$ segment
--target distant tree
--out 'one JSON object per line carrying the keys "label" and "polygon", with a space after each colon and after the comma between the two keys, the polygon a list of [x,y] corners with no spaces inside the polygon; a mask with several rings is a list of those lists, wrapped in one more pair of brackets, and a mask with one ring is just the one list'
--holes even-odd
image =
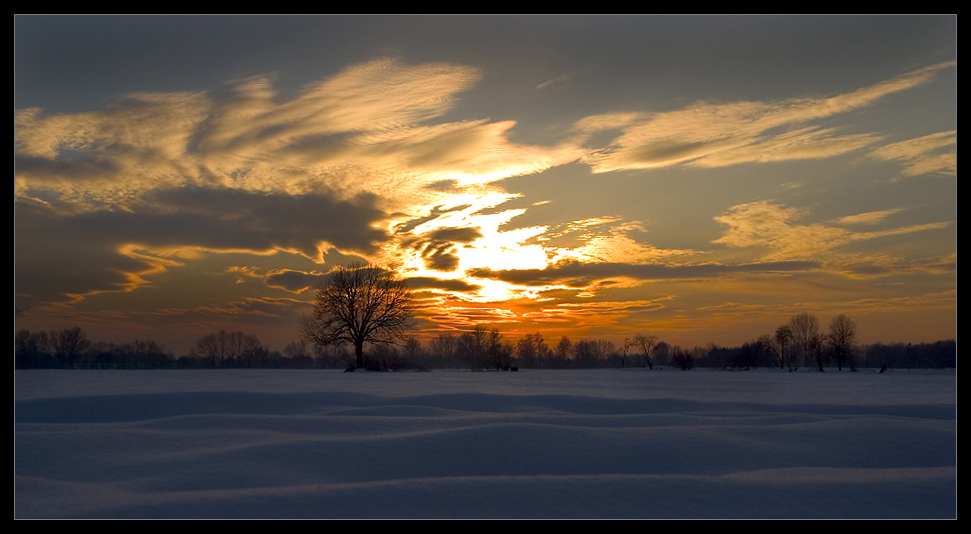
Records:
{"label": "distant tree", "polygon": [[406,284],[391,271],[371,264],[355,263],[348,266],[340,266],[328,275],[328,280],[317,287],[314,307],[311,315],[301,318],[301,330],[305,337],[316,344],[325,345],[346,342],[354,347],[356,367],[364,368],[363,348],[365,343],[378,344],[393,344],[398,340],[403,339],[411,325],[413,314],[411,293]]}
{"label": "distant tree", "polygon": [[793,338],[793,333],[791,327],[788,325],[781,325],[775,330],[774,339],[778,346],[778,357],[780,365],[780,369],[784,369],[787,361],[787,350],[786,350]]}
{"label": "distant tree", "polygon": [[622,345],[621,352],[621,367],[625,367],[627,357],[631,349],[634,348],[635,344],[630,338],[625,338]]}
{"label": "distant tree", "polygon": [[573,344],[569,338],[570,337],[563,335],[553,351],[554,367],[566,367],[573,353]]}
{"label": "distant tree", "polygon": [[667,342],[659,341],[653,350],[653,359],[656,364],[663,365],[670,362],[672,348]]}
{"label": "distant tree", "polygon": [[644,354],[645,361],[648,365],[650,369],[653,369],[652,354],[653,349],[658,341],[658,337],[655,335],[649,335],[637,334],[634,338],[634,342],[640,347]]}
{"label": "distant tree", "polygon": [[827,340],[830,345],[833,349],[838,369],[841,370],[844,361],[849,361],[852,371],[856,370],[855,360],[853,357],[853,345],[856,333],[856,325],[848,316],[841,314],[832,319],[830,326],[830,330]]}
{"label": "distant tree", "polygon": [[541,362],[545,363],[549,358],[551,354],[551,350],[546,344],[541,334],[536,333],[534,334],[528,334],[518,341],[516,345],[516,356],[519,360],[520,364],[525,367],[537,367]]}
{"label": "distant tree", "polygon": [[818,329],[819,325],[818,321],[814,315],[804,312],[791,317],[789,326],[792,332],[793,340],[802,350],[803,357],[806,364],[813,358],[814,350],[814,346],[819,335]]}
{"label": "distant tree", "polygon": [[502,335],[496,328],[490,330],[478,324],[474,329],[459,336],[459,349],[468,359],[470,369],[476,371],[489,368],[500,369],[508,367],[512,358],[513,346],[502,343]]}
{"label": "distant tree", "polygon": [[26,329],[20,329],[15,336],[15,366],[20,369],[33,368],[53,368],[58,367],[58,363],[53,356],[53,337],[46,331],[32,332]]}
{"label": "distant tree", "polygon": [[690,351],[677,346],[671,349],[671,360],[673,365],[681,369],[686,371],[690,369],[694,366],[694,357],[691,351]]}
{"label": "distant tree", "polygon": [[281,360],[278,362],[280,367],[289,368],[310,368],[314,367],[314,362],[306,340],[301,340],[290,342],[283,348]]}
{"label": "distant tree", "polygon": [[404,365],[406,369],[421,370],[427,370],[425,359],[425,351],[421,344],[420,340],[413,336],[406,339],[402,348],[401,352],[404,359]]}
{"label": "distant tree", "polygon": [[58,333],[55,340],[55,355],[59,361],[61,361],[63,367],[70,369],[75,367],[83,354],[91,347],[91,343],[87,338],[85,332],[79,327],[72,328],[63,330]]}
{"label": "distant tree", "polygon": [[207,334],[198,339],[194,348],[194,354],[208,362],[211,368],[215,368],[221,356],[219,348],[219,343],[217,334]]}
{"label": "distant tree", "polygon": [[197,340],[193,353],[207,362],[210,368],[225,367],[260,367],[265,366],[269,352],[265,349],[256,336],[245,334],[241,331],[231,332],[223,330],[219,332],[205,335]]}
{"label": "distant tree", "polygon": [[440,333],[437,337],[432,340],[430,349],[432,353],[439,361],[443,365],[450,368],[454,365],[454,361],[458,348],[459,338],[450,333]]}
{"label": "distant tree", "polygon": [[810,340],[809,345],[809,349],[810,357],[817,367],[818,371],[823,372],[824,370],[825,355],[824,346],[824,337],[817,331]]}
{"label": "distant tree", "polygon": [[744,343],[740,349],[735,365],[747,369],[753,369],[758,367],[760,363],[765,361],[765,360],[771,352],[765,345],[758,340]]}
{"label": "distant tree", "polygon": [[582,340],[577,342],[574,347],[576,365],[582,368],[597,368],[602,367],[604,362],[613,350],[613,344],[607,340]]}

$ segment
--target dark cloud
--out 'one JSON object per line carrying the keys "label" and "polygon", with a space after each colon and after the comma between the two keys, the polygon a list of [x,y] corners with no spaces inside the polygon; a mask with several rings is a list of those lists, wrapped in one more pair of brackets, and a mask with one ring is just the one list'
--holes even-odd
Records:
{"label": "dark cloud", "polygon": [[[312,273],[290,270],[271,273],[264,278],[265,282],[268,286],[279,288],[295,293],[299,293],[323,283],[328,280],[330,274]],[[410,288],[415,290],[428,289],[436,289],[465,292],[478,290],[481,286],[470,283],[464,280],[449,280],[430,277],[414,277],[403,279]]]}
{"label": "dark cloud", "polygon": [[395,233],[404,234],[409,232],[420,225],[433,220],[444,214],[457,211],[461,211],[471,206],[469,204],[465,204],[445,209],[441,209],[441,206],[436,206],[432,208],[431,213],[427,216],[416,218],[400,224],[395,227]]}
{"label": "dark cloud", "polygon": [[467,276],[495,279],[517,284],[538,286],[553,284],[563,284],[573,287],[583,287],[595,280],[620,276],[638,279],[677,279],[704,278],[745,273],[764,273],[804,271],[819,268],[819,263],[806,261],[787,261],[732,265],[714,264],[680,265],[601,263],[583,263],[572,261],[559,263],[544,269],[514,270],[495,271],[488,269],[473,269],[466,272]]}
{"label": "dark cloud", "polygon": [[[376,205],[376,197],[365,193],[351,200],[344,200],[322,193],[293,196],[237,190],[189,187],[151,193],[131,210],[96,211],[81,213],[63,213],[50,206],[23,199],[15,200],[15,261],[17,294],[36,301],[64,300],[65,295],[120,289],[131,283],[130,274],[146,271],[159,263],[149,258],[132,258],[118,252],[123,245],[132,244],[147,248],[183,247],[207,249],[263,251],[273,249],[296,250],[312,259],[318,255],[318,245],[322,240],[342,249],[371,253],[389,236],[373,224],[385,215]],[[294,281],[282,278],[281,287],[294,288]]]}
{"label": "dark cloud", "polygon": [[413,238],[404,240],[401,244],[411,247],[415,250],[420,250],[427,268],[440,271],[453,271],[459,266],[459,258],[454,252],[455,247],[462,244],[471,243],[483,235],[478,227],[452,227],[450,228],[440,228]]}
{"label": "dark cloud", "polygon": [[378,197],[364,193],[349,201],[339,199],[327,194],[290,195],[229,189],[180,188],[153,193],[148,198],[157,212],[141,214],[140,234],[148,233],[167,244],[188,244],[214,248],[238,248],[261,250],[275,247],[296,249],[310,257],[316,255],[319,241],[326,241],[341,249],[357,250],[367,253],[376,251],[376,244],[388,238],[384,232],[373,227],[373,223],[383,218],[384,213],[376,207]]}
{"label": "dark cloud", "polygon": [[264,280],[268,286],[279,288],[295,293],[299,293],[303,291],[316,286],[326,280],[326,275],[320,274],[305,273],[300,271],[295,271],[290,270],[272,273],[266,276]]}
{"label": "dark cloud", "polygon": [[446,280],[429,277],[416,277],[404,279],[410,288],[415,289],[439,289],[453,291],[473,291],[478,290],[481,286],[473,284],[463,280]]}
{"label": "dark cloud", "polygon": [[455,179],[448,179],[444,180],[440,180],[426,185],[425,187],[426,189],[443,192],[458,191],[459,181]]}
{"label": "dark cloud", "polygon": [[454,271],[458,266],[460,261],[458,256],[448,250],[450,244],[433,249],[429,246],[422,254],[424,261],[425,267],[431,269],[444,272]]}
{"label": "dark cloud", "polygon": [[432,242],[446,242],[469,243],[483,236],[479,228],[474,228],[466,227],[464,228],[440,228],[425,234]]}
{"label": "dark cloud", "polygon": [[118,239],[104,236],[120,229],[109,226],[102,229],[103,233],[84,225],[75,226],[70,223],[79,217],[59,215],[47,205],[18,198],[15,202],[15,291],[17,300],[38,304],[68,300],[69,296],[92,292],[123,289],[130,281],[126,273],[140,272],[152,267],[151,263],[120,254],[118,248],[120,243]]}
{"label": "dark cloud", "polygon": [[122,170],[116,159],[103,157],[92,152],[72,151],[63,150],[61,156],[57,159],[51,159],[19,154],[14,154],[14,166],[18,175],[29,178],[32,183],[43,184],[49,181],[103,180],[107,177],[116,177]]}

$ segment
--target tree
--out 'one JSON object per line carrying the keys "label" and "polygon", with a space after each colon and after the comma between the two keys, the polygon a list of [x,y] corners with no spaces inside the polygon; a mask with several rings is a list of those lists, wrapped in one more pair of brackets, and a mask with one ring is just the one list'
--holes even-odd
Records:
{"label": "tree", "polygon": [[91,346],[91,342],[87,339],[84,331],[79,327],[72,328],[63,330],[58,333],[54,341],[56,358],[61,361],[64,368],[73,369],[76,365],[80,358]]}
{"label": "tree", "polygon": [[528,334],[518,341],[516,347],[516,355],[519,359],[520,365],[527,367],[533,367],[540,363],[546,363],[551,353],[551,349],[546,344],[541,334],[536,333],[534,334]]}
{"label": "tree", "polygon": [[573,344],[569,338],[570,337],[563,335],[553,351],[553,355],[552,362],[554,363],[554,367],[561,367],[559,368],[567,367],[569,359],[574,351]]}
{"label": "tree", "polygon": [[621,353],[621,367],[625,367],[626,359],[630,351],[636,344],[629,338],[625,338],[622,346]]}
{"label": "tree", "polygon": [[413,312],[411,292],[403,280],[398,279],[392,271],[371,264],[354,263],[347,266],[339,266],[329,274],[326,281],[317,286],[314,306],[311,315],[301,318],[301,331],[307,339],[319,345],[327,345],[346,342],[354,346],[356,367],[364,368],[363,347],[365,343],[379,344],[394,344],[396,340],[403,339],[411,325]]}
{"label": "tree", "polygon": [[195,348],[194,352],[204,360],[208,362],[209,366],[214,369],[218,367],[230,367],[259,366],[259,360],[264,359],[266,351],[256,336],[245,334],[241,331],[229,332],[222,330],[217,333],[208,334],[198,339]]}
{"label": "tree", "polygon": [[779,350],[780,369],[784,369],[787,356],[786,349],[793,337],[793,333],[791,327],[787,325],[781,325],[776,330],[774,338],[778,344]]}
{"label": "tree", "polygon": [[846,360],[850,361],[851,370],[857,370],[852,357],[852,349],[856,331],[856,325],[848,316],[841,314],[831,320],[830,327],[830,332],[827,337],[827,341],[833,349],[835,357],[837,362],[838,370],[842,370],[842,363]]}
{"label": "tree", "polygon": [[657,344],[658,338],[656,335],[649,335],[637,334],[634,338],[634,343],[640,347],[644,353],[645,360],[651,370],[653,369],[652,354],[653,347]]}
{"label": "tree", "polygon": [[459,338],[449,333],[440,333],[437,338],[431,340],[431,351],[438,360],[440,365],[450,368],[453,366],[456,353],[458,348]]}
{"label": "tree", "polygon": [[686,371],[692,368],[694,364],[694,355],[689,351],[677,346],[671,350],[671,360],[674,366]]}
{"label": "tree", "polygon": [[818,332],[819,323],[815,316],[807,312],[792,316],[789,327],[791,328],[793,341],[802,348],[804,361],[808,366],[808,361],[814,354],[814,350],[819,333]]}
{"label": "tree", "polygon": [[579,341],[574,345],[575,359],[575,363],[582,368],[597,368],[602,367],[604,362],[607,358],[614,348],[611,342],[604,340],[593,339],[595,340],[583,340]]}

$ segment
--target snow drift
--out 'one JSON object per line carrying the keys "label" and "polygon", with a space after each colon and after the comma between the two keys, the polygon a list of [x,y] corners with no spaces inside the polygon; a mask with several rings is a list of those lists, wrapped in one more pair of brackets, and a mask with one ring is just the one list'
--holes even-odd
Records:
{"label": "snow drift", "polygon": [[15,376],[15,517],[23,518],[956,518],[956,371],[786,373],[767,369],[744,372],[617,369],[564,371],[383,373],[290,370],[214,371],[18,371]]}

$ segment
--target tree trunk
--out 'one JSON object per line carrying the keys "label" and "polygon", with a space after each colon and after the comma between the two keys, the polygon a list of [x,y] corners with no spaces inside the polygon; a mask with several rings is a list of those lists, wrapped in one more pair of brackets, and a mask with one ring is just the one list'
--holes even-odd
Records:
{"label": "tree trunk", "polygon": [[363,346],[363,340],[354,341],[355,343],[356,368],[360,369],[364,369]]}

